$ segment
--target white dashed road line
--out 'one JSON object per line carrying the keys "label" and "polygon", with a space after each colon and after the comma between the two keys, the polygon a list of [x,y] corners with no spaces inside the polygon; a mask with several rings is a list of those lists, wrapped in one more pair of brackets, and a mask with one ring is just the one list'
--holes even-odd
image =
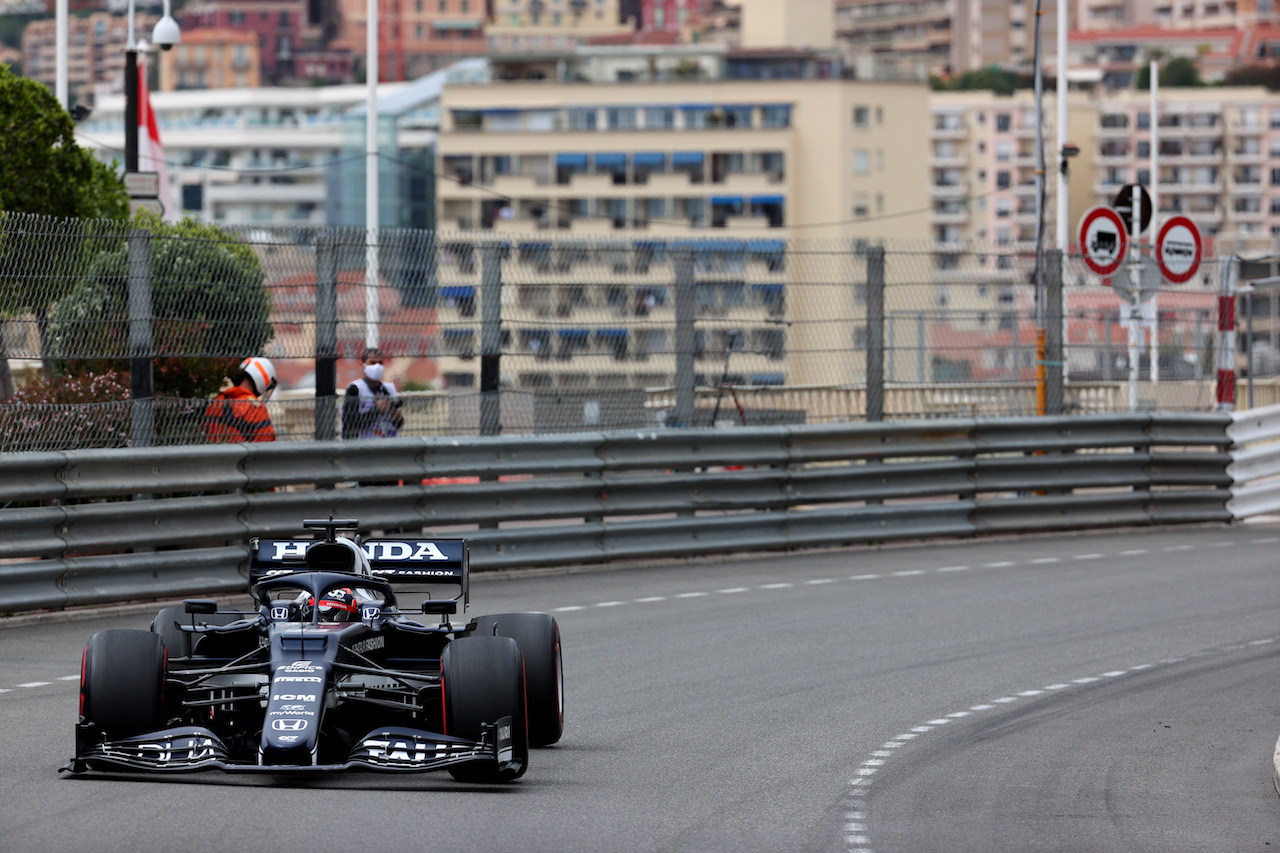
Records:
{"label": "white dashed road line", "polygon": [[[927,724],[913,727],[909,732],[898,735],[871,753],[872,757],[857,767],[848,783],[844,802],[846,823],[842,827],[845,853],[874,853],[866,819],[868,812],[868,799],[876,775],[895,754],[894,750],[906,745],[910,741],[954,720],[990,710],[1019,701],[1019,697],[1029,698],[1043,695],[1047,692],[1067,689],[1074,685],[1085,685],[1150,669],[1157,664],[1140,664],[1124,670],[1112,670],[1096,676],[1088,676],[1072,679],[1070,683],[1057,682],[1038,689],[1029,689],[971,706],[968,710],[952,712],[942,717],[929,720]],[[1217,654],[1275,642],[1276,638],[1266,638],[1245,643],[1219,647],[1194,653],[1188,657]],[[1164,665],[1180,662],[1186,658],[1167,658],[1158,663]]]}

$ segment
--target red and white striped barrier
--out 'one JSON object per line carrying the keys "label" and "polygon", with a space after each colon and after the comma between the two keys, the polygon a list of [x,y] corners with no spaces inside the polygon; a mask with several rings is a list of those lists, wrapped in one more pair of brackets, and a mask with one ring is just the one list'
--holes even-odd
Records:
{"label": "red and white striped barrier", "polygon": [[1236,396],[1235,351],[1236,347],[1235,316],[1238,265],[1234,256],[1220,257],[1219,275],[1217,365],[1216,408],[1221,411],[1234,411]]}

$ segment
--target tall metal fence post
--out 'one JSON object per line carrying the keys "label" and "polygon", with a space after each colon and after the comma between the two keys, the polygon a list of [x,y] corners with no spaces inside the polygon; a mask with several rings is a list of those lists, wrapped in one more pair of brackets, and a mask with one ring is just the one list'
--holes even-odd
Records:
{"label": "tall metal fence post", "polygon": [[868,421],[882,421],[884,417],[885,389],[885,324],[884,301],[885,277],[885,250],[883,246],[872,246],[868,252],[866,264],[867,275],[866,308],[867,323],[866,332],[866,417]]}
{"label": "tall metal fence post", "polygon": [[147,229],[129,229],[128,242],[128,280],[131,401],[131,422],[130,440],[133,447],[147,447],[155,445],[155,428],[153,366],[151,234]]}
{"label": "tall metal fence post", "polygon": [[924,312],[917,312],[916,323],[917,373],[917,382],[923,384],[926,380],[926,367],[925,363],[926,353],[925,341],[926,331],[926,321]]}
{"label": "tall metal fence post", "polygon": [[695,425],[696,407],[694,365],[696,338],[694,325],[696,310],[693,248],[688,246],[677,247],[674,258],[675,364],[675,426],[690,427]]}
{"label": "tall metal fence post", "polygon": [[481,244],[481,300],[480,435],[496,435],[500,434],[501,306],[502,266],[506,246],[499,242],[491,241]]}
{"label": "tall metal fence post", "polygon": [[322,441],[334,440],[337,436],[336,388],[337,332],[337,301],[336,297],[338,238],[333,231],[325,231],[320,236],[317,247],[316,306],[315,410],[314,415],[315,438]]}
{"label": "tall metal fence post", "polygon": [[1062,250],[1053,248],[1046,253],[1045,304],[1045,371],[1046,415],[1061,415],[1064,410],[1063,269]]}

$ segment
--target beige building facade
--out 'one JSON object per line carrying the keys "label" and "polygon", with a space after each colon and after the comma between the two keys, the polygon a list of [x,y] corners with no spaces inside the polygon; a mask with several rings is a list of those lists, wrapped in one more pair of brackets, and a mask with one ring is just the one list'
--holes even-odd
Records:
{"label": "beige building facade", "polygon": [[[102,86],[108,91],[123,91],[127,20],[125,16],[102,12],[96,12],[83,17],[71,16],[68,21],[68,38],[67,69],[69,90],[82,100],[91,98],[96,87]],[[55,19],[49,18],[30,22],[23,32],[22,42],[23,75],[53,88],[56,81]],[[138,13],[136,17],[136,33],[141,37],[148,35],[158,19],[157,15]]]}
{"label": "beige building facade", "polygon": [[170,50],[159,53],[160,69],[159,90],[166,91],[185,89],[255,88],[261,85],[258,39],[254,33],[234,30],[202,29],[184,35],[181,43]]}
{"label": "beige building facade", "polygon": [[1093,135],[1096,176],[1093,191],[1095,204],[1109,203],[1121,185],[1137,180],[1157,192],[1160,217],[1183,214],[1195,221],[1201,232],[1220,251],[1274,250],[1280,240],[1280,103],[1263,88],[1216,87],[1200,89],[1166,89],[1160,95],[1157,141],[1158,180],[1152,182],[1149,97],[1147,93],[1116,93],[1098,101]]}
{"label": "beige building facade", "polygon": [[622,17],[619,0],[494,0],[492,15],[485,28],[485,35],[490,51],[563,50],[596,38],[622,35],[635,31],[636,21]]}
{"label": "beige building facade", "polygon": [[[1034,4],[1025,0],[835,0],[835,24],[841,48],[856,65],[892,69],[898,77],[959,74],[994,65],[1032,66],[1034,56]],[[1047,66],[1056,62],[1056,0],[1044,0],[1042,22],[1042,50]]]}
{"label": "beige building facade", "polygon": [[[1036,239],[1036,118],[1034,92],[1023,89],[1007,97],[987,91],[931,93],[930,160],[932,240],[940,244],[979,242],[1003,246],[1023,245]],[[1097,165],[1089,147],[1096,121],[1096,107],[1087,94],[1073,92],[1069,97],[1067,139],[1082,147],[1084,154],[1069,160],[1069,229],[1093,202],[1093,171]],[[1044,233],[1051,242],[1056,229],[1057,189],[1055,151],[1057,147],[1057,100],[1051,92],[1043,100],[1043,132],[1047,173]]]}
{"label": "beige building facade", "polygon": [[[703,379],[735,340],[734,374],[749,384],[836,384],[860,380],[864,366],[855,350],[858,281],[866,273],[855,247],[886,240],[928,238],[928,178],[928,90],[919,84],[865,82],[817,76],[783,80],[731,79],[735,53],[704,47],[646,52],[634,49],[581,49],[570,55],[496,59],[490,84],[447,87],[443,95],[437,194],[439,229],[489,232],[515,249],[504,271],[504,319],[510,316],[516,353],[547,359],[538,370],[513,370],[511,380],[516,387],[651,387],[671,384],[674,368],[672,258],[681,245],[695,253]],[[441,322],[462,321],[466,290],[452,290],[463,302],[445,307]],[[556,345],[563,331],[585,332],[580,351]],[[446,355],[441,370],[446,377],[475,369]],[[479,269],[456,262],[447,272],[457,282],[465,266],[478,284]],[[594,67],[601,82],[580,82]],[[807,242],[817,249],[811,254],[791,249]],[[618,335],[628,342],[619,360]]]}

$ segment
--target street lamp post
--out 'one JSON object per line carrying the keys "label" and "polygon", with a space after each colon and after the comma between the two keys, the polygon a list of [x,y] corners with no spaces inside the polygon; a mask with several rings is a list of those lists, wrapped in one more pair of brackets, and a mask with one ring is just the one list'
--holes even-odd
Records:
{"label": "street lamp post", "polygon": [[[125,172],[138,172],[139,91],[138,70],[138,54],[141,49],[136,37],[135,0],[129,0],[127,15],[127,31],[124,91],[125,97]],[[163,18],[156,24],[152,34],[152,44],[167,51],[180,42],[180,29],[171,14],[170,0],[165,0]]]}
{"label": "street lamp post", "polygon": [[[151,445],[154,441],[154,424],[151,402],[154,398],[153,357],[150,330],[151,308],[149,239],[130,233],[130,382],[134,413],[131,435],[134,445]],[[139,169],[139,94],[138,53],[140,48],[136,35],[134,0],[129,0],[128,11],[124,89],[125,95],[125,173],[136,173]],[[153,30],[152,43],[164,50],[170,49],[180,41],[180,31],[170,12],[170,0],[165,0],[163,16]]]}

